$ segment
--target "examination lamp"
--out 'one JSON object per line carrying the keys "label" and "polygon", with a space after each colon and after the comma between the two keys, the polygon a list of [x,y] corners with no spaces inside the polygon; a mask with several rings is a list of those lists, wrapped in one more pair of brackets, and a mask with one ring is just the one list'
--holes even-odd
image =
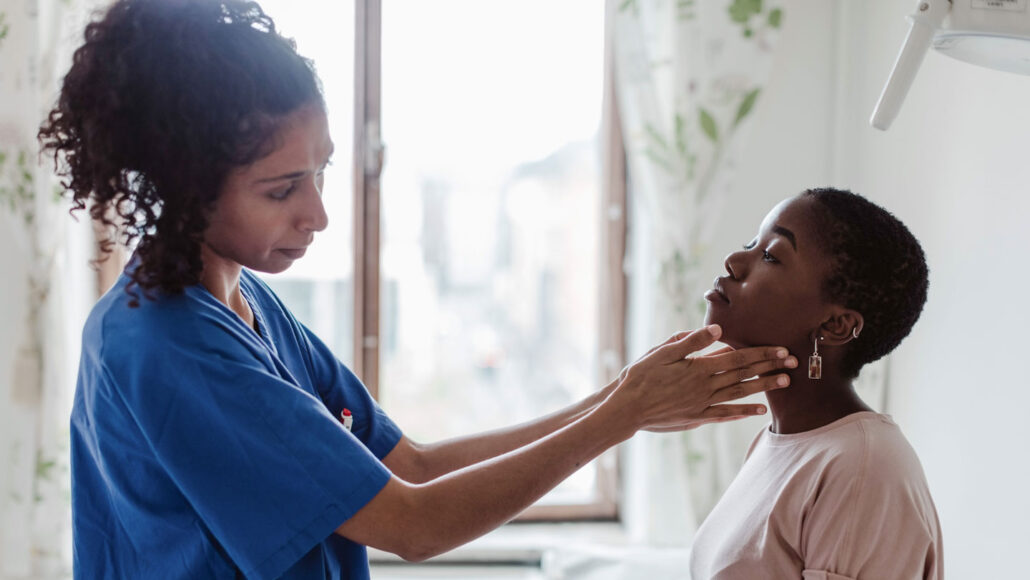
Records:
{"label": "examination lamp", "polygon": [[999,70],[1030,75],[1030,14],[1027,0],[918,0],[915,12],[910,17],[911,27],[870,120],[872,127],[886,131],[895,118],[931,43],[939,52],[963,61]]}

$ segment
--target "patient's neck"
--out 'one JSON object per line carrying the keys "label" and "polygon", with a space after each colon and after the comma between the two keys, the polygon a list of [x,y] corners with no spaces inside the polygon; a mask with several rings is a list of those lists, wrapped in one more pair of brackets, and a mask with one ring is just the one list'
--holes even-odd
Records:
{"label": "patient's neck", "polygon": [[829,375],[817,380],[808,378],[806,366],[801,364],[801,368],[790,371],[791,379],[791,387],[772,391],[766,393],[772,417],[772,429],[774,433],[783,434],[799,433],[822,427],[850,414],[862,411],[873,411],[857,395],[850,379]]}

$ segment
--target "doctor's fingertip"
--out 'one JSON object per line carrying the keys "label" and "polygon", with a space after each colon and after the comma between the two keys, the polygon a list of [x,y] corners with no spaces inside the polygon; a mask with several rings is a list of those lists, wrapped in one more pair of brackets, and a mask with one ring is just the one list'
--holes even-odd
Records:
{"label": "doctor's fingertip", "polygon": [[707,327],[708,332],[715,338],[719,338],[722,332],[721,327],[717,324],[712,324]]}

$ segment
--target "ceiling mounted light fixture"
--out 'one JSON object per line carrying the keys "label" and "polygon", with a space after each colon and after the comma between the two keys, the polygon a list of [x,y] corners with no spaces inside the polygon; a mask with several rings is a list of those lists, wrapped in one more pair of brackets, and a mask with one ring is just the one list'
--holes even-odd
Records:
{"label": "ceiling mounted light fixture", "polygon": [[942,53],[960,60],[998,70],[1030,75],[1030,14],[1027,0],[919,0],[911,17],[911,27],[869,123],[877,129],[886,130],[899,112],[901,105],[930,46]]}

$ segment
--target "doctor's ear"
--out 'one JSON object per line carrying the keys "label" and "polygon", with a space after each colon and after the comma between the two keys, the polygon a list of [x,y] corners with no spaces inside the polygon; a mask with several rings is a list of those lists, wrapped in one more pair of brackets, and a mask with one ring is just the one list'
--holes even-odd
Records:
{"label": "doctor's ear", "polygon": [[823,339],[822,343],[828,345],[843,345],[859,337],[864,325],[864,319],[860,313],[854,310],[842,308],[831,315],[820,327],[819,331]]}

